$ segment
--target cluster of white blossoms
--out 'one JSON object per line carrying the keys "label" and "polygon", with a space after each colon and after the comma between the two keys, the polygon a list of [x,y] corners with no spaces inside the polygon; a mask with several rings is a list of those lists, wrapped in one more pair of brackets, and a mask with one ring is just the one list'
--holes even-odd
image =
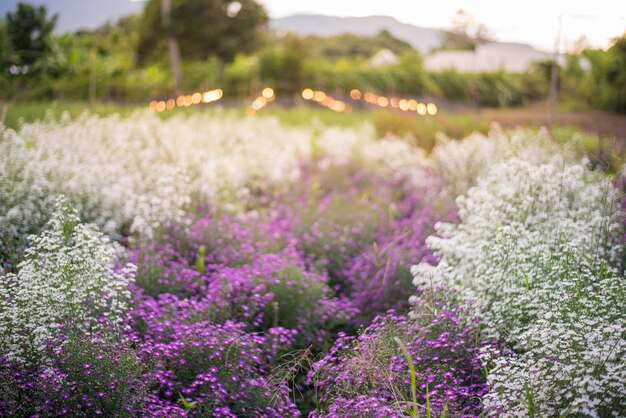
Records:
{"label": "cluster of white blossoms", "polygon": [[617,193],[610,180],[580,164],[567,163],[562,156],[552,156],[548,162],[538,162],[527,156],[508,159],[493,165],[466,194],[457,199],[460,221],[457,225],[445,224],[437,226],[438,237],[429,237],[428,244],[441,258],[437,266],[423,264],[413,267],[415,285],[434,283],[457,289],[460,301],[473,303],[467,319],[480,319],[485,338],[504,342],[512,351],[502,353],[486,348],[482,357],[488,372],[490,391],[483,400],[488,409],[509,416],[558,416],[566,412],[597,416],[621,416],[626,389],[626,282],[614,266],[613,256],[618,249],[615,238],[623,231]]}
{"label": "cluster of white blossoms", "polygon": [[89,334],[105,327],[119,327],[130,294],[128,288],[129,281],[133,280],[135,267],[117,265],[118,251],[107,236],[98,231],[95,226],[81,223],[77,213],[61,196],[54,205],[54,213],[47,225],[47,230],[40,235],[31,237],[32,246],[26,250],[24,259],[18,266],[18,273],[0,276],[0,350],[8,359],[36,363],[46,359],[46,344],[58,334],[60,325],[72,326]]}
{"label": "cluster of white blossoms", "polygon": [[227,113],[173,117],[163,121],[150,112],[139,112],[127,118],[117,116],[101,117],[85,114],[75,120],[66,117],[57,122],[51,120],[23,125],[17,133],[7,129],[0,131],[0,230],[8,242],[38,233],[50,217],[55,197],[63,193],[76,209],[83,220],[94,223],[114,239],[129,230],[149,231],[161,222],[165,213],[170,220],[182,211],[193,196],[214,206],[236,204],[252,190],[296,180],[300,173],[300,164],[314,157],[321,163],[358,161],[384,175],[407,172],[417,179],[424,177],[414,173],[423,167],[424,154],[401,141],[376,140],[371,126],[354,129],[318,126],[314,127],[285,127],[273,118],[241,118]]}
{"label": "cluster of white blossoms", "polygon": [[436,144],[431,154],[429,164],[446,185],[446,193],[453,198],[461,195],[474,185],[479,178],[489,172],[492,167],[502,161],[510,158],[517,157],[533,163],[547,162],[552,154],[558,152],[568,160],[572,160],[574,156],[570,146],[573,142],[561,147],[551,141],[549,132],[544,129],[536,130],[520,129],[503,131],[498,124],[492,124],[488,135],[476,133],[462,139],[451,139],[442,134],[438,134]]}

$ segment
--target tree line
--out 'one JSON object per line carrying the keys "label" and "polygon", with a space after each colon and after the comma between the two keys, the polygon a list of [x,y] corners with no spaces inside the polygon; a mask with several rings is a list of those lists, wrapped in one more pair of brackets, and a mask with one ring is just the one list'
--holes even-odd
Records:
{"label": "tree line", "polygon": [[[306,87],[324,88],[338,95],[344,95],[354,88],[373,91],[380,94],[422,96],[469,102],[484,106],[512,106],[545,99],[549,91],[551,62],[540,63],[524,74],[510,74],[503,71],[484,73],[462,73],[452,70],[432,72],[425,70],[420,54],[407,43],[384,31],[374,36],[344,35],[324,37],[277,34],[268,29],[268,14],[255,0],[149,0],[141,14],[128,16],[94,30],[55,34],[56,16],[49,14],[45,7],[23,3],[0,19],[0,100],[48,100],[52,99],[136,101],[219,87],[230,97],[247,98],[257,93],[262,86],[271,85],[278,93],[294,95]],[[559,72],[559,97],[577,107],[587,107],[626,112],[626,36],[621,36],[606,50],[586,49],[568,59]],[[447,34],[443,49],[471,48],[491,38],[488,30],[460,11]],[[368,60],[381,49],[388,49],[398,57],[395,63],[374,65]],[[581,57],[590,64],[588,69],[581,66]]]}

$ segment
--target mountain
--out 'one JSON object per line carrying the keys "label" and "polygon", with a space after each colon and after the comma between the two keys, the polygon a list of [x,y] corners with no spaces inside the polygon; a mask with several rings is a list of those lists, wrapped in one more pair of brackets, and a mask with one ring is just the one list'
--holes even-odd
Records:
{"label": "mountain", "polygon": [[[400,22],[393,17],[383,16],[355,17],[338,17],[318,15],[306,15],[302,14],[270,20],[270,28],[281,31],[289,31],[304,35],[313,35],[326,36],[344,33],[350,33],[373,36],[386,29],[395,37],[406,41],[422,53],[427,53],[432,49],[441,45],[443,31],[438,29],[420,27]],[[146,3],[141,0],[24,0],[34,5],[45,5],[50,15],[55,13],[59,15],[55,32],[60,33],[82,29],[94,29],[108,22],[114,22],[121,17],[134,13],[140,13]],[[4,16],[8,12],[15,11],[20,0],[0,0],[0,16]]]}
{"label": "mountain", "polygon": [[[386,29],[395,37],[408,43],[426,56],[433,49],[440,47],[444,38],[444,31],[440,29],[419,27],[411,24],[403,23],[392,17],[386,16],[352,17],[341,17],[307,14],[300,14],[282,18],[271,19],[269,23],[270,28],[277,31],[293,32],[302,35],[330,36],[346,33],[368,36],[374,36]],[[469,71],[492,70],[496,68],[503,68],[513,71],[521,71],[527,68],[531,62],[540,59],[550,59],[549,55],[524,44],[502,43],[495,42],[473,51],[443,51],[426,58],[425,67],[434,70],[454,67],[461,71]],[[134,13],[140,13],[145,5],[144,0],[25,0],[32,4],[46,6],[50,14],[57,13],[59,17],[56,32],[60,33],[82,29],[94,29],[108,22],[114,22],[121,17]],[[0,0],[0,17],[11,11],[16,10],[19,0]]]}
{"label": "mountain", "polygon": [[444,38],[444,31],[440,29],[418,27],[413,25],[400,22],[391,16],[349,17],[345,18],[320,15],[294,15],[288,17],[270,20],[270,27],[277,31],[293,32],[302,35],[330,36],[345,33],[352,33],[360,35],[373,36],[386,29],[395,37],[410,44],[425,56],[425,67],[432,71],[454,68],[461,72],[494,71],[502,69],[512,72],[523,72],[531,68],[534,62],[551,59],[551,54],[538,50],[527,44],[506,42],[491,42],[477,47],[475,51],[458,51],[454,50],[430,52],[442,45]]}
{"label": "mountain", "polygon": [[302,14],[270,20],[270,28],[279,31],[293,32],[302,35],[330,36],[345,33],[353,33],[358,35],[373,36],[386,29],[395,37],[409,43],[417,50],[425,54],[441,45],[443,38],[443,31],[439,29],[418,27],[414,25],[400,22],[393,17],[385,16],[353,17],[339,17],[319,15],[306,15]]}
{"label": "mountain", "polygon": [[[129,14],[141,12],[145,4],[143,1],[119,0],[21,0],[37,6],[42,5],[46,6],[49,15],[56,13],[59,15],[55,32],[60,33],[82,29],[94,29],[108,22],[114,22],[121,17]],[[11,12],[15,11],[20,0],[0,0],[0,16],[4,16],[7,12]]]}

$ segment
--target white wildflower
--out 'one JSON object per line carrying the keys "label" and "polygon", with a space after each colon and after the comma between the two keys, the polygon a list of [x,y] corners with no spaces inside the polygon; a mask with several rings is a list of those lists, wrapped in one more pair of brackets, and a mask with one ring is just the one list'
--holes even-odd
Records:
{"label": "white wildflower", "polygon": [[611,238],[621,233],[621,214],[617,206],[617,193],[609,180],[579,164],[570,164],[561,156],[549,157],[549,151],[541,158],[515,157],[493,165],[475,186],[457,200],[460,220],[458,225],[442,224],[437,227],[439,237],[430,237],[428,243],[441,258],[437,266],[423,264],[413,268],[416,285],[431,282],[459,289],[459,299],[473,303],[468,319],[480,318],[485,338],[505,341],[515,354],[505,355],[484,353],[483,360],[489,369],[488,380],[490,391],[483,400],[488,408],[497,408],[509,416],[527,416],[531,408],[537,416],[557,416],[566,411],[592,416],[611,414],[621,416],[619,407],[626,397],[626,315],[625,306],[626,282],[611,265]]}
{"label": "white wildflower", "polygon": [[1,278],[0,289],[0,348],[13,359],[38,362],[45,359],[46,342],[56,335],[60,325],[71,325],[86,332],[92,332],[101,328],[98,318],[106,315],[112,326],[121,324],[122,314],[126,308],[126,300],[130,297],[128,285],[134,274],[134,266],[115,267],[117,252],[107,237],[90,225],[81,224],[76,212],[62,197],[56,201],[54,215],[47,224],[48,229],[40,235],[31,237],[33,246],[26,251],[25,258],[18,266],[19,271],[16,275],[10,274]]}

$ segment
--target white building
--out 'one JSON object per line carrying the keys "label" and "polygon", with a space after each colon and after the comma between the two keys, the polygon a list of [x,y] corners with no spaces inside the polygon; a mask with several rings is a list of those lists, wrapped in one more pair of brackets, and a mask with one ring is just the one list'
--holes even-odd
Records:
{"label": "white building", "polygon": [[371,57],[370,57],[368,61],[371,65],[376,67],[379,66],[391,64],[394,64],[398,62],[398,57],[393,52],[388,49],[382,49],[375,54]]}
{"label": "white building", "polygon": [[424,63],[426,69],[434,71],[454,68],[461,72],[484,72],[502,70],[515,73],[523,73],[530,69],[533,63],[539,61],[552,60],[552,54],[537,50],[529,45],[514,43],[493,42],[477,46],[474,51],[458,50],[436,52],[426,57]]}

